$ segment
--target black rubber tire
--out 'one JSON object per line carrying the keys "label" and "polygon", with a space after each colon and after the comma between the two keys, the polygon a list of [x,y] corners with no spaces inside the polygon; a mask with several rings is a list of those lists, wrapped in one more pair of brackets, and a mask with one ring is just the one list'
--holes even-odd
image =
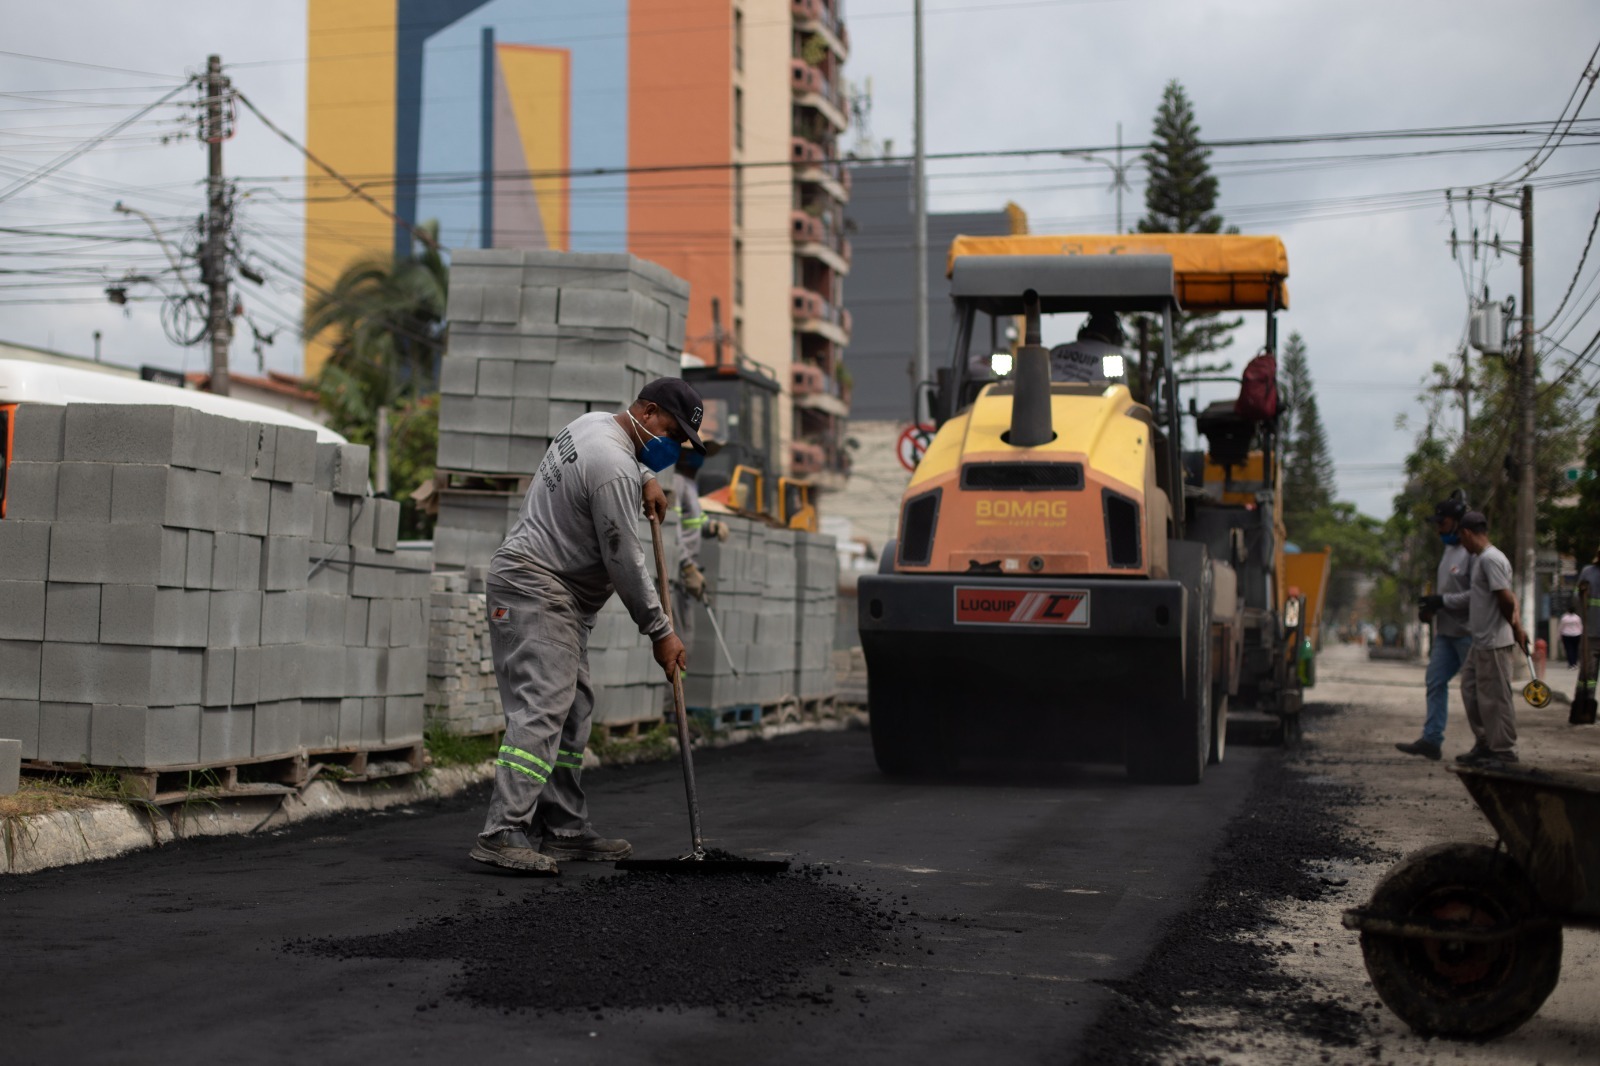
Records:
{"label": "black rubber tire", "polygon": [[[1515,1030],[1537,1012],[1558,981],[1562,950],[1561,927],[1554,925],[1520,931],[1494,944],[1474,944],[1363,933],[1360,940],[1369,976],[1382,1001],[1418,1034],[1484,1042]],[[1375,915],[1392,919],[1457,920],[1490,928],[1520,922],[1543,914],[1536,890],[1525,873],[1504,853],[1480,844],[1448,843],[1414,852],[1388,873],[1376,887],[1369,909]]]}
{"label": "black rubber tire", "polygon": [[[1143,715],[1131,715],[1125,738],[1125,759],[1128,775],[1140,784],[1195,785],[1201,782],[1211,749],[1211,692],[1209,635],[1211,630],[1211,570],[1204,546],[1174,540],[1169,547],[1169,557],[1173,557],[1173,573],[1189,585],[1184,696],[1176,705],[1153,707]],[[1180,544],[1189,551],[1183,563],[1177,556]]]}
{"label": "black rubber tire", "polygon": [[873,684],[869,677],[869,728],[875,761],[884,774],[895,777],[938,776],[948,773],[950,766],[942,736],[942,723],[937,712],[924,705],[917,707],[912,705],[923,702],[908,697],[904,686],[891,686],[886,683]]}
{"label": "black rubber tire", "polygon": [[1208,755],[1208,764],[1215,765],[1224,762],[1227,740],[1227,723],[1229,708],[1229,697],[1226,692],[1213,689],[1211,704],[1211,734]]}

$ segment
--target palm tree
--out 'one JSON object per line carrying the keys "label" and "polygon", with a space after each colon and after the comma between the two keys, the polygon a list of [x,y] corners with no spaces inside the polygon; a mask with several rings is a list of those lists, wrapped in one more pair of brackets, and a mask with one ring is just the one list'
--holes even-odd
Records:
{"label": "palm tree", "polygon": [[[447,267],[437,247],[438,222],[427,222],[420,227],[430,238],[418,253],[390,259],[375,257],[360,259],[344,270],[331,289],[321,291],[306,309],[302,336],[309,342],[327,333],[331,338],[330,353],[316,383],[331,427],[353,441],[374,447],[378,493],[388,494],[388,416],[391,411],[410,409],[434,390],[438,363],[443,350],[443,330],[448,284]],[[410,490],[395,485],[397,495]]]}

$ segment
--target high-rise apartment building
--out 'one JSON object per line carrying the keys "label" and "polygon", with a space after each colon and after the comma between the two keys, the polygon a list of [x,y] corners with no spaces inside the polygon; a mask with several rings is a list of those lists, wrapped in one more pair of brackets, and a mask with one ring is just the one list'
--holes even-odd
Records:
{"label": "high-rise apartment building", "polygon": [[[309,296],[327,288],[355,258],[411,249],[410,225],[436,219],[445,247],[550,248],[581,252],[629,252],[655,261],[692,283],[686,351],[707,362],[741,353],[771,370],[784,387],[778,427],[790,470],[830,487],[848,467],[840,442],[849,394],[841,357],[851,335],[842,292],[851,257],[842,217],[849,175],[836,160],[849,113],[841,72],[849,50],[839,0],[425,0],[309,0],[308,137],[312,152],[355,182],[403,221],[399,224],[309,166],[305,249]],[[306,371],[314,374],[325,353],[307,349]]]}

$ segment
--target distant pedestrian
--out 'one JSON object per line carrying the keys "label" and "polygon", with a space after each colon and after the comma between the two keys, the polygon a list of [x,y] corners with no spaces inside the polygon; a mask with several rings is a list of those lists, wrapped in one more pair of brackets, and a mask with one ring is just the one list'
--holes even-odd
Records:
{"label": "distant pedestrian", "polygon": [[1395,744],[1398,751],[1434,760],[1440,759],[1447,721],[1449,685],[1466,661],[1471,645],[1471,637],[1468,628],[1468,594],[1472,555],[1461,545],[1458,523],[1467,510],[1462,494],[1458,491],[1435,507],[1435,522],[1444,550],[1437,569],[1434,594],[1420,599],[1420,620],[1433,626],[1433,642],[1426,674],[1426,717],[1421,737],[1417,741]]}
{"label": "distant pedestrian", "polygon": [[1528,649],[1528,636],[1522,627],[1516,599],[1511,590],[1512,569],[1506,555],[1490,543],[1487,520],[1481,512],[1470,511],[1460,521],[1462,545],[1474,556],[1469,594],[1469,625],[1473,644],[1462,672],[1462,699],[1477,742],[1472,750],[1457,757],[1457,762],[1467,765],[1489,765],[1519,761],[1515,750],[1516,730],[1512,686],[1520,651]]}
{"label": "distant pedestrian", "polygon": [[1579,609],[1584,615],[1589,648],[1589,661],[1584,664],[1584,673],[1581,682],[1585,689],[1580,695],[1586,696],[1592,701],[1596,695],[1596,678],[1600,671],[1600,550],[1597,550],[1591,562],[1580,572],[1578,580]]}
{"label": "distant pedestrian", "polygon": [[1576,668],[1581,640],[1584,630],[1584,619],[1570,607],[1559,619],[1558,625],[1569,669]]}

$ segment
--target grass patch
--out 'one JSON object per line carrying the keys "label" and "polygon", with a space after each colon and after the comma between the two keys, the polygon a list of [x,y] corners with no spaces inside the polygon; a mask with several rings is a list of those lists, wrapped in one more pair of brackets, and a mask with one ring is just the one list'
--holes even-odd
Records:
{"label": "grass patch", "polygon": [[438,723],[427,726],[424,738],[425,745],[436,768],[465,765],[477,765],[493,758],[499,748],[499,737],[495,734],[472,736],[464,736],[453,732],[443,725]]}
{"label": "grass patch", "polygon": [[17,793],[0,797],[0,818],[26,817],[61,810],[81,809],[105,801],[121,802],[131,798],[120,776],[112,772],[95,770],[73,775],[22,776]]}

